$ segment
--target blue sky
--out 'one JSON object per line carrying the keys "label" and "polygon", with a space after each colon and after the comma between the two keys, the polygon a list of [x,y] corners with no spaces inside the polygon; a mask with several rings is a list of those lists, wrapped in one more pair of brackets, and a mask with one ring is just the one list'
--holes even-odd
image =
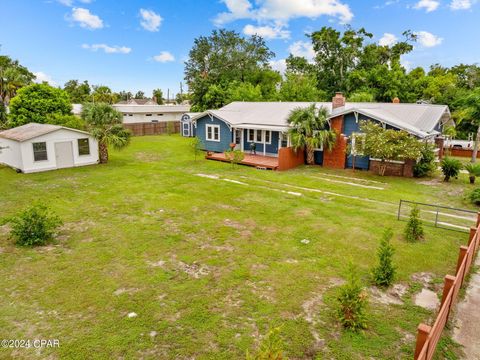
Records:
{"label": "blue sky", "polygon": [[69,79],[89,80],[91,84],[109,85],[114,91],[127,90],[134,92],[142,89],[147,95],[156,87],[176,93],[183,78],[183,64],[196,37],[209,34],[215,28],[223,27],[247,34],[257,33],[266,37],[268,46],[277,54],[273,67],[282,70],[284,58],[291,52],[298,55],[312,56],[305,34],[325,26],[332,26],[340,30],[348,23],[355,28],[364,27],[375,35],[374,41],[391,43],[400,38],[403,31],[409,29],[419,34],[419,40],[414,51],[402,60],[407,67],[422,66],[427,67],[434,62],[449,66],[459,63],[477,63],[480,58],[479,36],[480,3],[475,0],[368,0],[364,1],[340,0],[117,0],[2,0],[2,30],[0,34],[0,52],[17,59],[38,75],[38,79],[46,79],[54,85],[62,85]]}

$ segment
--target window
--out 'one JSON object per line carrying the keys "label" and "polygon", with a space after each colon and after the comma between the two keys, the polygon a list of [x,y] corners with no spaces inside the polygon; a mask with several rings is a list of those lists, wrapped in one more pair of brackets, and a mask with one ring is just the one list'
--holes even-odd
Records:
{"label": "window", "polygon": [[47,151],[46,142],[40,142],[36,143],[32,143],[33,147],[34,161],[44,161],[48,160]]}
{"label": "window", "polygon": [[286,133],[282,133],[281,136],[281,147],[288,147],[288,134]]}
{"label": "window", "polygon": [[218,125],[206,125],[206,140],[211,141],[215,141],[220,142],[220,126]]}
{"label": "window", "polygon": [[255,136],[255,130],[249,129],[248,132],[248,141],[250,142],[254,142]]}
{"label": "window", "polygon": [[133,116],[133,114],[128,114],[128,116]]}
{"label": "window", "polygon": [[164,114],[157,114],[157,116],[164,116]]}
{"label": "window", "polygon": [[89,140],[88,138],[82,138],[84,139],[79,139],[77,140],[78,144],[78,148],[79,156],[88,155],[90,155],[90,151]]}
{"label": "window", "polygon": [[151,120],[152,123],[157,123],[160,121],[158,120]]}
{"label": "window", "polygon": [[262,141],[262,132],[263,131],[259,130],[254,131],[256,132],[255,138],[257,143],[261,143]]}
{"label": "window", "polygon": [[271,131],[265,131],[265,143],[267,144],[271,144]]}
{"label": "window", "polygon": [[144,116],[150,117],[153,115],[151,114],[147,114]]}

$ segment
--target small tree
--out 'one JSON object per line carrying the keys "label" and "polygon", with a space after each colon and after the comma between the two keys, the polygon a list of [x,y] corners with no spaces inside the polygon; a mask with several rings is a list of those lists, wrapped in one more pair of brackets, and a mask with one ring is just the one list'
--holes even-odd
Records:
{"label": "small tree", "polygon": [[446,157],[442,160],[441,165],[442,171],[444,175],[444,181],[447,182],[449,181],[451,177],[458,177],[458,175],[462,167],[462,163],[459,160],[447,157]]}
{"label": "small tree", "polygon": [[480,164],[476,163],[468,163],[464,165],[464,169],[468,171],[469,175],[469,180],[470,184],[474,184],[475,182],[476,177],[480,176]]}
{"label": "small tree", "polygon": [[239,150],[234,150],[233,149],[225,151],[225,155],[228,160],[229,158],[231,165],[232,163],[232,167],[234,167],[243,161],[244,157],[244,153],[243,152]]}
{"label": "small tree", "polygon": [[433,149],[435,147],[431,144],[425,143],[422,148],[420,157],[413,169],[414,176],[418,178],[428,176],[434,172],[436,168],[435,159],[435,153]]}
{"label": "small tree", "polygon": [[203,144],[202,143],[201,139],[195,136],[196,137],[191,138],[190,143],[190,148],[192,152],[194,154],[194,158],[195,162],[197,160],[197,156],[201,153]]}
{"label": "small tree", "polygon": [[424,238],[424,233],[422,221],[421,221],[419,216],[420,212],[417,206],[414,206],[411,211],[410,216],[405,228],[405,237],[407,241],[411,242],[415,242],[420,240]]}
{"label": "small tree", "polygon": [[470,193],[468,197],[469,197],[470,201],[474,204],[478,206],[480,205],[480,188],[476,188]]}
{"label": "small tree", "polygon": [[269,331],[266,336],[262,341],[259,348],[255,354],[251,356],[247,350],[246,356],[246,360],[278,360],[287,359],[283,352],[284,344],[280,336],[280,328],[278,327]]}
{"label": "small tree", "polygon": [[365,312],[368,301],[366,292],[358,274],[358,269],[350,262],[347,272],[347,283],[340,287],[339,294],[337,298],[338,304],[337,312],[339,321],[340,321],[344,328],[355,331],[367,328]]}
{"label": "small tree", "polygon": [[395,275],[396,270],[393,264],[394,249],[390,242],[393,235],[392,229],[386,229],[383,235],[381,240],[380,245],[377,251],[378,265],[372,269],[372,274],[373,280],[376,285],[380,287],[386,287],[390,286],[393,282]]}
{"label": "small tree", "polygon": [[10,236],[15,240],[17,245],[26,246],[35,246],[44,245],[53,239],[56,230],[62,223],[59,217],[52,212],[44,205],[36,204],[26,209],[10,219],[12,230],[11,228]]}
{"label": "small tree", "polygon": [[388,160],[415,160],[420,157],[423,144],[405,131],[401,130],[385,129],[379,124],[369,121],[363,120],[360,126],[361,132],[364,133],[364,141],[356,145],[357,150],[365,155],[376,159],[380,159],[381,163],[379,170],[379,175],[384,176]]}

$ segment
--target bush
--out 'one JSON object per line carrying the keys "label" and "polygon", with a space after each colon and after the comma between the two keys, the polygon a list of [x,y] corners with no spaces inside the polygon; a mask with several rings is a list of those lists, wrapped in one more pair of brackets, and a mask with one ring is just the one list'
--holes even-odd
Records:
{"label": "bush", "polygon": [[381,240],[380,245],[377,251],[378,261],[378,265],[372,269],[372,274],[373,280],[375,284],[380,287],[386,287],[390,286],[393,282],[395,275],[396,270],[393,264],[394,249],[390,242],[393,235],[392,229],[387,229],[384,233]]}
{"label": "bush", "polygon": [[410,216],[405,229],[405,237],[407,241],[411,242],[415,242],[424,238],[423,225],[419,217],[419,210],[417,206],[414,206],[411,211]]}
{"label": "bush", "polygon": [[244,158],[244,154],[243,152],[239,150],[234,150],[232,149],[230,150],[225,151],[225,155],[228,160],[229,158],[229,160],[233,167],[234,166],[242,162]]}
{"label": "bush", "polygon": [[15,239],[17,245],[26,246],[35,246],[44,245],[53,239],[56,229],[62,224],[61,220],[44,205],[37,204],[30,207],[10,219],[11,226],[12,228],[10,233],[11,237]]}
{"label": "bush", "polygon": [[480,164],[476,163],[468,163],[464,165],[464,169],[468,171],[470,184],[474,184],[475,182],[476,177],[480,176]]}
{"label": "bush", "polygon": [[339,320],[345,329],[346,328],[355,331],[367,328],[366,321],[365,310],[368,302],[367,298],[367,294],[359,278],[357,268],[350,264],[347,273],[347,280],[346,284],[340,287],[340,291],[337,298],[338,304],[338,308],[337,312]]}
{"label": "bush", "polygon": [[476,205],[480,206],[480,188],[478,188],[474,190],[469,194],[469,198],[472,203]]}
{"label": "bush", "polygon": [[283,354],[283,350],[284,346],[283,342],[280,336],[280,328],[277,327],[269,331],[266,337],[261,342],[260,346],[255,355],[250,355],[248,350],[246,356],[246,360],[278,360],[287,359]]}
{"label": "bush", "polygon": [[441,161],[441,165],[442,171],[444,175],[444,181],[447,182],[449,181],[451,177],[458,177],[459,172],[462,168],[462,164],[459,160],[446,157]]}
{"label": "bush", "polygon": [[201,154],[203,145],[201,139],[195,136],[196,137],[191,138],[190,142],[189,143],[190,149],[194,156],[195,161],[197,160],[197,156]]}
{"label": "bush", "polygon": [[421,150],[421,154],[420,158],[415,165],[413,170],[414,176],[419,178],[431,175],[435,171],[436,167],[435,162],[435,153],[431,144],[425,144]]}

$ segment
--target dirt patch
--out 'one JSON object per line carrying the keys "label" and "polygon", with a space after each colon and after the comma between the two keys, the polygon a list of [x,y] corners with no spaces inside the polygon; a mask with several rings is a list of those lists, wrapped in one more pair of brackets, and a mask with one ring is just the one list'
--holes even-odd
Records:
{"label": "dirt patch", "polygon": [[135,159],[141,162],[157,162],[163,159],[163,155],[162,157],[159,153],[145,152],[137,152],[135,155]]}
{"label": "dirt patch", "polygon": [[246,285],[250,287],[253,294],[259,298],[271,302],[276,302],[276,300],[274,296],[274,291],[273,287],[269,285],[264,281],[252,282],[254,281],[248,281],[247,280]]}
{"label": "dirt patch", "polygon": [[132,294],[139,291],[139,289],[137,288],[119,288],[112,293],[116,296],[118,296],[124,294]]}
{"label": "dirt patch", "polygon": [[418,180],[418,184],[420,184],[430,186],[438,186],[436,185],[440,184],[444,182],[439,178],[434,178],[434,179],[419,181]]}
{"label": "dirt patch", "polygon": [[200,249],[204,250],[205,249],[213,250],[219,252],[232,252],[236,249],[233,246],[229,245],[218,245],[206,244],[202,244],[201,246],[200,244]]}
{"label": "dirt patch", "polygon": [[304,209],[300,209],[295,212],[296,215],[299,216],[303,217],[307,217],[312,215],[312,210],[307,208],[302,208]]}
{"label": "dirt patch", "polygon": [[87,231],[92,228],[96,225],[94,221],[88,220],[82,220],[82,221],[66,223],[60,228],[60,231],[70,231],[75,233],[79,232],[83,232]]}
{"label": "dirt patch", "polygon": [[11,229],[11,227],[7,224],[0,226],[0,235],[8,235],[10,233]]}
{"label": "dirt patch", "polygon": [[251,237],[252,233],[251,229],[255,227],[255,221],[251,220],[248,220],[243,223],[228,219],[225,219],[223,223],[224,223],[225,226],[230,227],[237,230],[239,234],[242,238],[246,238]]}
{"label": "dirt patch", "polygon": [[163,268],[165,264],[165,262],[166,261],[160,260],[155,262],[149,261],[147,261],[147,264],[151,267],[161,267]]}
{"label": "dirt patch", "polygon": [[206,276],[210,273],[210,270],[208,266],[199,264],[195,262],[191,264],[187,264],[183,262],[179,261],[177,265],[179,269],[186,273],[190,276],[197,279],[201,277]]}
{"label": "dirt patch", "polygon": [[414,301],[415,305],[419,306],[428,310],[436,310],[440,304],[440,302],[436,293],[426,288],[423,288],[420,293],[417,293],[414,297]]}
{"label": "dirt patch", "polygon": [[373,301],[383,304],[388,305],[402,305],[403,303],[402,297],[406,292],[408,288],[404,285],[400,284],[396,284],[391,288],[384,291],[374,286],[369,288],[369,292]]}
{"label": "dirt patch", "polygon": [[429,287],[432,281],[435,276],[433,273],[423,272],[419,272],[421,273],[416,273],[411,275],[411,279],[416,282],[420,283],[424,286],[423,287]]}

